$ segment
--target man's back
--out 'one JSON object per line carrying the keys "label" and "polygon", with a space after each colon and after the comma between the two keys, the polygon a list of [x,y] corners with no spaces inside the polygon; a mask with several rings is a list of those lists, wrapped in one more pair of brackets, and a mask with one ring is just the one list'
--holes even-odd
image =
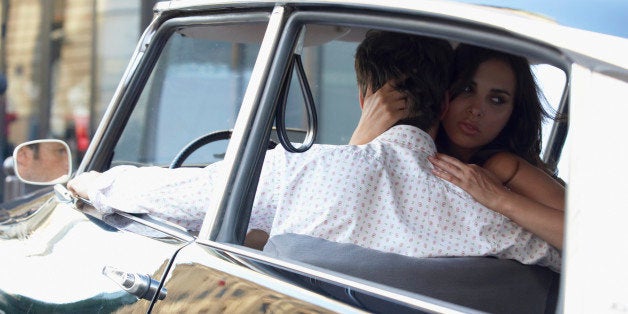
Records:
{"label": "man's back", "polygon": [[267,154],[249,227],[268,231],[271,236],[286,233],[302,234],[342,243],[350,243],[373,249],[415,257],[448,256],[475,256],[492,255],[517,259],[526,263],[535,263],[547,255],[553,257],[546,264],[559,265],[558,253],[547,244],[521,228],[503,216],[480,205],[460,189],[434,176],[426,158],[436,152],[431,136],[415,127],[400,125],[392,128],[367,145],[355,146],[336,146],[320,145],[303,154],[291,154],[280,150]]}

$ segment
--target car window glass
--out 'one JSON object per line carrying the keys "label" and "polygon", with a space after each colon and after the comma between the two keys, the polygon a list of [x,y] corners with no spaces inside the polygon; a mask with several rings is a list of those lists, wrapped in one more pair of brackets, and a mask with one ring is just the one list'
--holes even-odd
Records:
{"label": "car window glass", "polygon": [[[172,34],[160,55],[140,96],[136,106],[115,149],[113,164],[134,163],[168,165],[176,154],[191,141],[201,136],[215,131],[232,129],[234,125],[259,49],[265,23],[252,23],[249,27],[239,25],[206,26],[180,29]],[[186,163],[209,164],[221,159],[226,149],[227,140],[204,146],[187,159]],[[240,42],[233,42],[236,37]]]}

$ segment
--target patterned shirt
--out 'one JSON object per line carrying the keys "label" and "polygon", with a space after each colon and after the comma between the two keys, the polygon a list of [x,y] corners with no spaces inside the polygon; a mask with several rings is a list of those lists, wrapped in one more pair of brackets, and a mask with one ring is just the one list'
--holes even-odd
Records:
{"label": "patterned shirt", "polygon": [[[367,145],[316,145],[304,153],[296,154],[287,152],[279,147],[270,151],[266,155],[248,228],[262,229],[272,235],[291,233],[308,235],[342,243],[350,243],[368,248],[415,257],[458,256],[491,256],[517,260],[525,264],[538,264],[560,270],[560,254],[556,249],[502,215],[479,204],[468,194],[456,186],[433,175],[427,157],[436,153],[433,140],[428,134],[415,127],[402,125],[391,128]],[[138,168],[127,166],[111,168],[99,180],[98,187],[90,191],[89,195],[96,207],[105,210],[114,208],[126,211],[150,213],[193,230],[199,230],[209,201],[209,190],[220,163],[215,163],[203,169],[181,169],[172,170],[155,167]]]}

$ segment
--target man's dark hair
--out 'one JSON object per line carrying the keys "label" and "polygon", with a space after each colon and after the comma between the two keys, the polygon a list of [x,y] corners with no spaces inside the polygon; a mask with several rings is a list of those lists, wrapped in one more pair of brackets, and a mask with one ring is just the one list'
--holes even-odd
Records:
{"label": "man's dark hair", "polygon": [[444,40],[409,34],[380,31],[369,31],[364,39],[357,49],[355,59],[355,68],[358,85],[363,96],[369,87],[374,93],[390,80],[396,80],[395,88],[406,94],[410,108],[410,117],[397,123],[414,125],[426,131],[438,122],[446,92],[450,81],[450,65],[453,55],[453,50],[450,44]]}
{"label": "man's dark hair", "polygon": [[34,144],[30,144],[26,147],[30,148],[33,152],[33,158],[35,159],[39,159],[40,146],[39,143],[32,143]]}

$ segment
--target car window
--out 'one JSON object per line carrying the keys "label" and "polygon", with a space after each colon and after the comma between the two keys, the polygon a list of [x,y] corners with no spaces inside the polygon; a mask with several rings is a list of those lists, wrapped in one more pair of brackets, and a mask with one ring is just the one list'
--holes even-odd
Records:
{"label": "car window", "polygon": [[[136,163],[159,165],[168,165],[180,150],[197,137],[219,130],[228,130],[233,128],[259,49],[265,23],[251,23],[251,25],[241,24],[230,26],[198,26],[179,29],[170,36],[154,67],[115,149],[113,164]],[[192,155],[186,162],[207,164],[222,159],[228,141],[221,141],[204,147]],[[234,43],[234,38],[247,41]],[[231,39],[224,34],[232,34]]]}
{"label": "car window", "polygon": [[[531,303],[545,306],[545,298],[554,298],[558,274],[545,267],[522,268],[521,264],[481,258],[459,259],[419,259],[423,264],[417,269],[415,262],[405,262],[401,254],[386,255],[378,251],[366,248],[367,239],[349,238],[358,233],[351,229],[367,228],[357,222],[367,220],[370,213],[360,211],[361,206],[352,203],[354,198],[369,202],[368,195],[377,193],[379,186],[369,191],[369,179],[360,177],[359,171],[348,173],[345,178],[355,178],[365,186],[348,179],[336,178],[328,184],[320,178],[326,174],[322,166],[335,167],[322,158],[320,162],[307,163],[315,158],[308,155],[302,165],[296,159],[288,161],[290,169],[285,177],[281,170],[277,176],[289,184],[289,192],[281,192],[269,207],[276,206],[271,228],[280,230],[277,234],[273,234],[264,249],[265,253],[281,259],[300,262],[402,289],[406,292],[416,293],[483,310],[493,311],[502,302],[512,304],[517,300],[528,310]],[[360,110],[354,65],[354,57],[357,46],[370,28],[364,27],[337,27],[337,36],[323,35],[325,27],[307,24],[305,28],[305,36],[297,41],[296,53],[301,55],[309,85],[312,89],[318,117],[318,132],[317,143],[332,144],[347,144],[359,120]],[[536,79],[544,97],[544,105],[550,113],[556,113],[562,100],[566,82],[564,71],[551,65],[532,62]],[[288,127],[306,128],[307,122],[302,86],[293,72],[289,87],[286,115],[294,124],[287,123]],[[472,288],[463,284],[451,285],[452,281],[468,275],[463,267],[477,265],[474,284],[486,287],[494,297],[485,302],[465,300],[458,293]],[[373,223],[372,244],[378,236],[383,241],[394,237],[384,217]],[[527,289],[539,293],[525,301],[496,287],[503,284],[515,290]],[[255,216],[261,212],[253,208],[249,227],[267,226],[263,219]],[[254,206],[267,207],[266,198],[272,192],[260,190]],[[328,198],[332,200],[334,210],[317,212],[318,216],[308,215],[308,211],[326,207]],[[363,300],[364,296],[351,295],[348,289],[331,295]],[[548,119],[545,123],[547,129],[543,131],[544,145],[554,120]],[[333,283],[320,283],[315,288],[334,291]],[[359,212],[354,221],[347,220],[346,211]],[[496,274],[497,269],[512,274],[508,279]],[[332,173],[341,173],[348,165],[339,165]],[[306,169],[311,167],[318,171],[297,173],[301,168]],[[257,187],[264,189],[267,182],[275,182],[262,177],[265,181]],[[407,239],[406,245],[424,246],[426,244],[412,244],[413,239]],[[542,286],[530,279],[536,276],[541,279]],[[398,273],[386,266],[398,264],[412,267],[392,266]],[[292,230],[293,226],[303,227],[302,232]],[[368,260],[368,265],[361,265],[358,260]],[[319,187],[316,183],[327,184],[327,189]],[[302,49],[298,46],[301,40],[305,43]],[[339,240],[326,241],[327,237]],[[434,281],[426,282],[433,275]],[[313,223],[299,224],[307,220]],[[340,194],[346,197],[336,199]],[[425,282],[415,280],[421,277]],[[435,294],[436,289],[443,294]],[[271,167],[265,163],[263,167]]]}

